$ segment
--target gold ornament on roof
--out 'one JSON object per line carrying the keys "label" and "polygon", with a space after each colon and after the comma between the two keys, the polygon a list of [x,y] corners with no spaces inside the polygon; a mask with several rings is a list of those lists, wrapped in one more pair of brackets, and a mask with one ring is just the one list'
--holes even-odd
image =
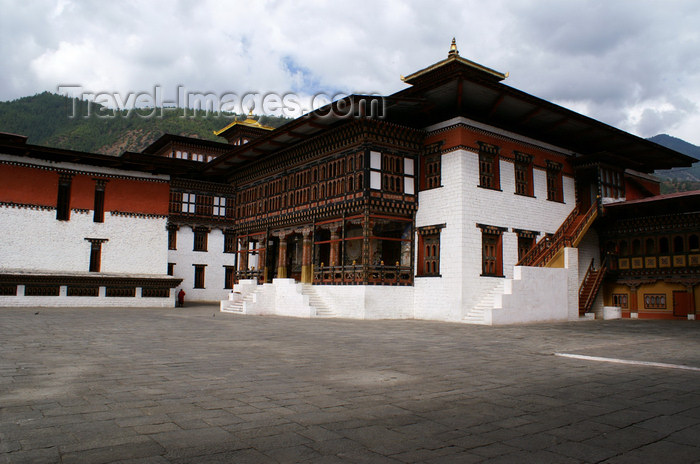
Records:
{"label": "gold ornament on roof", "polygon": [[456,43],[456,39],[453,37],[452,41],[448,55],[449,56],[455,55],[459,55],[459,51],[458,51]]}

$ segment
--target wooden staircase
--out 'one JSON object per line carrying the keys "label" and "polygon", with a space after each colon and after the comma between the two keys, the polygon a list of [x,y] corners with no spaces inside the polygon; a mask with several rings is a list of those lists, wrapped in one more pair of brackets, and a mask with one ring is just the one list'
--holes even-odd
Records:
{"label": "wooden staircase", "polygon": [[519,261],[517,265],[522,266],[545,267],[551,264],[559,255],[565,247],[577,247],[581,240],[597,217],[598,209],[595,203],[588,211],[582,212],[579,206],[577,205],[554,234],[546,236],[539,240],[531,250]]}
{"label": "wooden staircase", "polygon": [[600,268],[596,270],[594,267],[594,260],[592,259],[587,271],[581,283],[579,290],[579,315],[581,316],[589,312],[597,295],[604,277],[607,270],[606,262],[604,261]]}

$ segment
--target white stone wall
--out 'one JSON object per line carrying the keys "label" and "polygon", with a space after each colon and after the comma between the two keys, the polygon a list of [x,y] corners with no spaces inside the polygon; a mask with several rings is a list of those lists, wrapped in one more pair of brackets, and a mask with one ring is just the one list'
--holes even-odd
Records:
{"label": "white stone wall", "polygon": [[55,210],[0,207],[0,271],[12,269],[16,270],[58,272],[87,272],[89,267],[91,244],[85,238],[108,239],[102,244],[100,272],[165,275],[167,268],[167,246],[166,219],[162,217],[135,217],[115,215],[107,212],[103,223],[94,223],[92,212],[71,212],[70,221],[57,221]]}
{"label": "white stone wall", "polygon": [[[224,233],[219,229],[212,229],[208,235],[207,251],[194,251],[194,236],[193,229],[188,226],[181,226],[177,231],[176,250],[167,250],[167,243],[162,248],[167,251],[167,263],[174,263],[174,276],[183,279],[181,286],[186,292],[186,302],[215,302],[226,299],[231,289],[225,289],[225,271],[224,266],[234,266],[235,258],[235,253],[224,253]],[[195,269],[194,264],[205,265],[205,288],[201,289],[194,288],[194,281]]]}
{"label": "white stone wall", "polygon": [[414,318],[414,288],[409,286],[399,286],[325,285],[314,286],[315,293],[324,300],[331,307],[338,317],[366,319],[407,319]]}
{"label": "white stone wall", "polygon": [[60,286],[60,295],[47,297],[35,296],[24,296],[24,285],[18,285],[16,296],[0,296],[0,307],[113,307],[151,307],[170,308],[175,306],[175,298],[173,289],[170,290],[170,297],[164,298],[141,297],[141,287],[136,287],[136,297],[105,297],[106,290],[104,286],[99,287],[99,295],[96,297],[72,297],[67,296],[67,286]]}
{"label": "white stone wall", "polygon": [[[474,252],[480,252],[481,243],[475,248],[465,246],[465,215],[469,206],[463,193],[463,186],[468,181],[467,163],[461,151],[442,154],[441,167],[441,179],[442,187],[423,191],[418,194],[419,206],[416,216],[416,227],[445,224],[440,233],[440,277],[414,277],[414,318],[425,319],[460,321],[464,314],[463,288],[465,284],[463,263]],[[416,254],[414,259],[417,263],[418,241],[416,236]]]}
{"label": "white stone wall", "polygon": [[515,266],[514,271],[514,278],[509,280],[504,293],[501,298],[501,308],[496,308],[492,310],[491,321],[492,325],[501,325],[518,323],[564,321],[569,320],[568,308],[568,274],[566,269]]}

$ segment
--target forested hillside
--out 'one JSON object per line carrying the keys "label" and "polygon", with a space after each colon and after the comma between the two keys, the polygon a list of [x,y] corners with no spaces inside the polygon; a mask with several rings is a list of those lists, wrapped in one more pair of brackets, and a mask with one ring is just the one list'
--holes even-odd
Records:
{"label": "forested hillside", "polygon": [[[88,101],[72,100],[68,97],[45,92],[40,94],[8,102],[0,102],[0,132],[8,132],[28,136],[29,143],[90,152],[118,155],[125,151],[140,151],[165,133],[175,134],[225,142],[225,140],[214,135],[213,131],[223,128],[238,116],[230,112],[224,116],[199,112],[193,116],[183,117],[182,110],[171,108],[152,108],[132,111],[128,116],[126,110],[113,117],[98,117],[99,114],[112,114],[112,111],[93,103],[88,118]],[[274,127],[278,127],[289,120],[284,118],[261,116],[260,123]],[[148,117],[143,116],[152,113],[156,116]]]}

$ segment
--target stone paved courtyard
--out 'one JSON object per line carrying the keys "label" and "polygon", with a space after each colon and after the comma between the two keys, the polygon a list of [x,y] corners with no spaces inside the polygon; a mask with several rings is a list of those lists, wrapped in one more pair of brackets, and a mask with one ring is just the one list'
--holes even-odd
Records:
{"label": "stone paved courtyard", "polygon": [[498,328],[418,321],[368,321],[241,316],[219,313],[215,306],[201,306],[182,309],[0,309],[0,463],[229,463],[452,462],[457,463],[700,462],[700,370],[613,363],[561,357],[553,353],[577,354],[700,367],[700,324],[692,321],[597,321]]}

